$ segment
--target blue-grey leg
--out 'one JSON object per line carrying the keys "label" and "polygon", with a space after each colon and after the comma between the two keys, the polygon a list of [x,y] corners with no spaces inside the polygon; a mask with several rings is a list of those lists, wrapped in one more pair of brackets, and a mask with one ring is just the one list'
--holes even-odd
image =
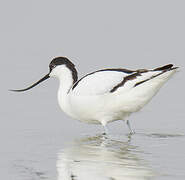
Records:
{"label": "blue-grey leg", "polygon": [[135,132],[132,130],[129,120],[126,120],[127,125],[130,131],[130,134],[134,134]]}

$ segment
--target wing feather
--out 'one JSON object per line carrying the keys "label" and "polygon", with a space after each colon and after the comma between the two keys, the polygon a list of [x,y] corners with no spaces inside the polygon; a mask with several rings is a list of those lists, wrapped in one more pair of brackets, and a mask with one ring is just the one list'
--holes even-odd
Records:
{"label": "wing feather", "polygon": [[73,87],[72,88],[72,92],[76,95],[98,95],[108,93],[110,92],[112,88],[113,88],[121,82],[124,78],[125,77],[134,73],[135,71],[124,69],[103,69],[105,70],[100,70],[89,74],[85,76],[75,83]]}
{"label": "wing feather", "polygon": [[112,69],[100,70],[89,74],[85,76],[78,81],[74,85],[71,90],[75,95],[85,95],[83,96],[90,95],[101,95],[109,93],[122,93],[127,92],[131,89],[138,86],[143,83],[160,75],[168,71],[173,69],[171,64],[161,67],[153,69],[155,70],[140,69],[135,71],[124,69]]}

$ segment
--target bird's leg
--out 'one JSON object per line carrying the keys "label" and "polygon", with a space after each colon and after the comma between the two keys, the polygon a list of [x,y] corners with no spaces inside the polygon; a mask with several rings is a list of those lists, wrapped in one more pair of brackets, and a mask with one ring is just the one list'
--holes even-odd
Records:
{"label": "bird's leg", "polygon": [[107,135],[109,130],[108,129],[107,125],[103,125],[104,130],[103,135]]}
{"label": "bird's leg", "polygon": [[107,121],[106,120],[102,120],[101,123],[104,129],[103,135],[107,135],[108,133]]}
{"label": "bird's leg", "polygon": [[129,120],[126,120],[127,125],[130,131],[130,134],[134,134],[136,133],[132,130]]}

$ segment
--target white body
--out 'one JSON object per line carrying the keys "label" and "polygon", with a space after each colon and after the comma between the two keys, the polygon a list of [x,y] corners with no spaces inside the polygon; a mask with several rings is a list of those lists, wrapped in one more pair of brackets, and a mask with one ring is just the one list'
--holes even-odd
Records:
{"label": "white body", "polygon": [[[104,126],[109,122],[117,120],[123,120],[131,114],[131,113],[139,111],[144,105],[148,103],[161,87],[176,71],[176,69],[172,69],[161,74],[159,74],[163,71],[150,71],[142,73],[142,75],[138,76],[134,79],[126,82],[114,92],[110,92],[112,88],[113,88],[122,81],[124,77],[128,76],[128,73],[121,72],[115,71],[102,71],[93,73],[85,77],[79,81],[76,87],[72,89],[73,85],[72,72],[65,65],[61,65],[56,67],[51,73],[50,76],[58,77],[60,82],[58,93],[58,101],[61,108],[64,112],[73,118],[88,123],[102,124]],[[147,81],[135,87],[136,83],[140,82],[146,80]]]}

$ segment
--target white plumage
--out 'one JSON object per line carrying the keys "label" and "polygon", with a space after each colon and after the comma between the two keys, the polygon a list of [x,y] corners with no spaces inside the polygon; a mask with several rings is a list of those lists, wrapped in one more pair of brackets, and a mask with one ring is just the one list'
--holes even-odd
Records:
{"label": "white plumage", "polygon": [[[97,95],[110,94],[110,91],[116,86],[123,81],[124,78],[131,75],[136,74],[136,72],[130,73],[129,74],[127,73],[116,71],[112,71],[106,70],[108,71],[101,71],[94,73],[91,74],[82,79],[75,88],[71,92],[76,95],[81,96],[88,95]],[[141,76],[137,76],[136,79],[134,79],[125,83],[124,86],[119,87],[119,88],[114,94],[119,92],[126,92],[132,89],[136,83],[150,78],[153,76],[155,76],[161,73],[161,71],[151,71],[143,73],[142,74]]]}
{"label": "white plumage", "polygon": [[[176,72],[177,68],[171,64],[151,70],[143,69],[135,70],[121,69],[105,69],[93,72],[77,80],[77,72],[75,68],[74,64],[64,57],[59,57],[52,60],[50,64],[50,72],[43,78],[36,83],[26,89],[18,90],[13,91],[24,91],[29,89],[35,86],[44,80],[50,77],[57,77],[60,82],[58,93],[58,98],[59,104],[61,108],[65,113],[74,118],[84,122],[89,123],[101,124],[105,127],[107,123],[117,120],[125,120],[131,113],[139,111],[143,106],[149,102],[167,80]],[[127,123],[131,131],[130,125],[128,120]]]}
{"label": "white plumage", "polygon": [[89,75],[82,79],[77,85],[71,92],[76,95],[79,96],[81,96],[102,95],[110,92],[110,90],[122,81],[124,77],[128,75],[128,74],[122,72],[114,71],[101,71]]}

